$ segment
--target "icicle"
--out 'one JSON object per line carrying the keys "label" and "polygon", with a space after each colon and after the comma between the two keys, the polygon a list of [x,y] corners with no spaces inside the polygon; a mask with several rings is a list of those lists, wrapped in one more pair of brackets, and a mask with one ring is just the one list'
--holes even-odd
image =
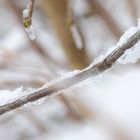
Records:
{"label": "icicle", "polygon": [[30,25],[27,29],[26,27],[26,30],[30,39],[33,40],[35,39],[35,35],[32,24],[31,27]]}
{"label": "icicle", "polygon": [[23,18],[25,19],[29,17],[29,10],[28,9],[24,9],[23,12]]}
{"label": "icicle", "polygon": [[28,5],[26,9],[23,10],[23,24],[30,39],[33,40],[35,39],[35,35],[32,24],[32,18],[31,20],[32,16],[31,17],[32,13],[31,15],[29,8],[30,10],[30,5]]}

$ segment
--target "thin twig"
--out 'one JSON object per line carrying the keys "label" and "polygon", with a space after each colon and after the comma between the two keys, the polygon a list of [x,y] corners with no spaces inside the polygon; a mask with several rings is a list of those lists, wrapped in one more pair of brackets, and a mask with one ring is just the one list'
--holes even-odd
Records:
{"label": "thin twig", "polygon": [[[42,47],[38,41],[36,40],[33,41],[28,38],[26,39],[28,39],[30,43],[29,47],[30,47],[35,50],[35,51],[38,55],[45,63],[49,63],[51,62],[53,66],[66,69],[66,66],[52,58]],[[19,25],[21,25],[21,20],[22,22],[20,11],[22,10],[16,6],[14,2],[10,0],[7,0],[5,1],[7,6],[9,7],[16,17],[17,19],[17,23],[18,21]],[[24,30],[23,30],[24,32],[26,31]],[[23,29],[25,28],[21,28]],[[21,26],[22,27],[24,26]]]}
{"label": "thin twig", "polygon": [[[30,45],[37,53],[42,59],[45,63],[45,64],[49,65],[47,64],[49,63],[51,71],[55,71],[53,72],[53,76],[55,72],[56,73],[57,72],[52,69],[55,69],[56,71],[56,68],[59,69],[57,68],[62,69],[62,68],[65,69],[67,68],[62,64],[61,65],[59,61],[59,63],[56,61],[50,56],[49,55],[46,51],[43,50],[42,46],[40,46],[40,44],[35,40],[33,41],[29,40],[29,42],[33,45]],[[9,6],[11,9],[15,14],[17,18],[19,23],[20,23],[21,19],[21,15],[19,14],[21,10],[17,9],[19,8],[15,6],[14,2],[10,1],[6,0],[8,1],[6,1]],[[74,110],[72,106],[71,107],[70,103],[67,102],[67,105],[66,102],[62,101],[64,104],[68,109],[69,110]],[[30,81],[26,83],[22,83],[28,85],[31,81]],[[76,113],[73,111],[73,115],[74,117],[74,113],[76,117]],[[33,81],[32,86],[35,86],[33,85],[37,83],[35,83]],[[37,86],[39,85],[35,85]],[[60,96],[62,96],[61,94]],[[20,84],[21,86],[21,83]],[[72,114],[72,111],[71,112]]]}
{"label": "thin twig", "polygon": [[27,28],[32,25],[32,17],[33,13],[34,5],[35,0],[29,0],[27,7],[28,8],[23,11],[26,13],[22,13],[26,15],[23,15],[23,23],[25,28]]}
{"label": "thin twig", "polygon": [[56,95],[63,90],[69,88],[78,83],[85,80],[90,77],[95,76],[105,71],[111,67],[117,60],[119,58],[124,54],[126,50],[132,48],[140,39],[140,30],[138,30],[135,34],[130,37],[126,42],[117,48],[105,58],[105,59],[98,63],[90,66],[80,71],[80,70],[76,73],[62,79],[57,80],[51,84],[48,84],[48,85],[41,88],[27,96],[22,98],[18,99],[17,100],[7,104],[0,107],[0,115],[1,115],[7,112],[22,106],[36,100],[46,96],[52,96]]}

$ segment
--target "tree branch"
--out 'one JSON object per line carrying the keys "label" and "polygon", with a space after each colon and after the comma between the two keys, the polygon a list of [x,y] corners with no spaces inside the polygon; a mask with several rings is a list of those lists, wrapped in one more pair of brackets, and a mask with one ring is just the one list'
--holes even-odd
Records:
{"label": "tree branch", "polygon": [[24,12],[23,15],[24,13],[23,18],[23,23],[25,28],[27,28],[32,25],[32,17],[33,13],[34,5],[35,0],[29,0],[27,7],[28,8],[23,11]]}
{"label": "tree branch", "polygon": [[62,91],[63,90],[69,88],[74,85],[92,76],[95,76],[103,72],[111,67],[117,60],[120,57],[124,54],[126,50],[132,48],[140,39],[140,30],[138,30],[135,34],[130,37],[126,42],[117,48],[104,59],[100,62],[96,64],[92,64],[88,67],[80,71],[80,70],[68,76],[61,78],[49,83],[50,84],[45,85],[39,89],[27,96],[22,98],[18,99],[17,100],[2,106],[0,106],[0,115],[1,115],[7,112],[20,107],[31,102],[39,99],[46,96],[52,96],[56,95]]}

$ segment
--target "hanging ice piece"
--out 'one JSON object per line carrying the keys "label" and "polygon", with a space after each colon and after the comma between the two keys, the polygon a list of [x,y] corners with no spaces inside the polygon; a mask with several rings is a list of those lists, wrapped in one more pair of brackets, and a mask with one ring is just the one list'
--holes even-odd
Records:
{"label": "hanging ice piece", "polygon": [[31,25],[27,28],[26,29],[27,33],[30,39],[33,40],[35,39],[35,34],[33,28],[33,26]]}
{"label": "hanging ice piece", "polygon": [[33,9],[31,8],[33,8],[33,4],[30,4],[30,0],[29,2],[29,6],[28,4],[27,9],[24,9],[23,12],[23,24],[25,28],[30,39],[33,40],[35,39],[35,35],[32,24],[32,13]]}

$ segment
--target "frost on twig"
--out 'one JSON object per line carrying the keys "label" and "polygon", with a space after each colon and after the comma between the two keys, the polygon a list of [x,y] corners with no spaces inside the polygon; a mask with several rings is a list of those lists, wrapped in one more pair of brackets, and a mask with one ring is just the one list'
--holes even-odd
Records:
{"label": "frost on twig", "polygon": [[100,60],[98,63],[93,63],[88,67],[82,70],[77,71],[69,75],[49,83],[50,84],[47,84],[41,88],[38,89],[34,91],[28,95],[11,102],[6,104],[2,106],[0,106],[0,115],[1,115],[7,112],[20,107],[29,103],[35,101],[44,97],[49,97],[53,95],[54,96],[61,92],[61,91],[71,87],[78,83],[87,79],[93,76],[96,76],[100,74],[108,69],[112,67],[112,66],[119,58],[125,54],[126,50],[133,48],[133,47],[140,39],[140,29],[138,28],[139,29],[122,43],[116,45],[118,46],[116,47],[111,51],[107,52],[107,55],[101,59]]}
{"label": "frost on twig", "polygon": [[16,99],[21,98],[24,96],[26,96],[30,94],[28,93],[35,91],[33,89],[29,89],[23,90],[23,87],[19,87],[21,88],[18,88],[12,91],[6,90],[1,90],[0,93],[0,104],[1,106],[5,104],[9,103],[16,100]]}
{"label": "frost on twig", "polygon": [[[136,46],[126,51],[124,55],[118,60],[118,63],[123,64],[132,64],[137,63],[140,58],[140,43],[138,43],[135,45]],[[131,27],[125,34],[122,38],[122,42],[121,40],[122,43],[125,39],[125,42],[130,36],[134,34],[139,30],[140,30],[140,19],[138,19],[138,25],[136,26]]]}
{"label": "frost on twig", "polygon": [[34,0],[29,0],[27,7],[27,8],[23,10],[23,24],[28,34],[30,39],[33,40],[35,39],[35,35],[32,24],[32,19],[34,4]]}
{"label": "frost on twig", "polygon": [[[140,29],[140,19],[138,20],[138,24],[137,26],[133,26],[131,27],[126,31],[124,33],[120,38],[118,42],[115,46],[109,48],[107,52],[107,53],[101,55],[97,58],[95,59],[94,64],[98,63],[99,62],[105,58],[112,52],[116,49],[119,48],[119,47],[124,45],[131,37],[132,36],[137,33]],[[125,51],[125,52],[117,61],[118,64],[133,64],[137,62],[140,58],[140,43],[137,43],[134,47]]]}

